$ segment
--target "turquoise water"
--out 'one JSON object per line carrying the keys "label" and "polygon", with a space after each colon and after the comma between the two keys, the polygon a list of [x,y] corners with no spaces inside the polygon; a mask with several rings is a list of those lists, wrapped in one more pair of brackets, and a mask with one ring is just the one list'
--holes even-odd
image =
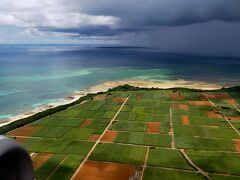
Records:
{"label": "turquoise water", "polygon": [[172,54],[162,53],[151,49],[137,48],[99,48],[92,46],[62,45],[0,45],[0,119],[8,118],[56,100],[66,96],[78,90],[83,90],[91,86],[107,81],[127,79],[144,80],[166,81],[178,79],[223,83],[230,83],[239,84],[240,70],[240,60],[231,58],[209,57],[204,57],[192,55]]}

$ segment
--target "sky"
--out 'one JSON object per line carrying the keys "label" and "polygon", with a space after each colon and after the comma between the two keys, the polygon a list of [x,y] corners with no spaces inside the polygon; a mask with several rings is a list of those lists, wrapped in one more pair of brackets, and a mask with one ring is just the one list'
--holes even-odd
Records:
{"label": "sky", "polygon": [[155,48],[165,52],[190,53],[205,55],[240,57],[240,0],[137,0],[48,0],[0,0],[0,43],[3,44],[36,44],[47,43],[60,44],[64,43],[89,44],[99,44],[133,46],[145,46]]}

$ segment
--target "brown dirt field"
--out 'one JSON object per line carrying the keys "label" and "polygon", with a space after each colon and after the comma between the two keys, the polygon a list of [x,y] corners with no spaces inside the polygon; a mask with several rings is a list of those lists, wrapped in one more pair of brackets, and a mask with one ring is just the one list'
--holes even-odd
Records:
{"label": "brown dirt field", "polygon": [[16,137],[14,140],[21,144],[22,143],[26,141],[28,139],[26,138]]}
{"label": "brown dirt field", "polygon": [[99,139],[100,135],[98,134],[92,134],[89,138],[90,141],[97,141]]}
{"label": "brown dirt field", "polygon": [[41,126],[37,126],[27,125],[9,132],[8,134],[7,132],[7,135],[14,136],[30,136],[35,132],[41,128]]}
{"label": "brown dirt field", "polygon": [[189,109],[188,105],[184,104],[174,104],[173,103],[172,108],[176,108],[184,110],[187,110],[185,111],[189,110]]}
{"label": "brown dirt field", "polygon": [[227,119],[230,120],[240,120],[240,116],[227,116]]}
{"label": "brown dirt field", "polygon": [[33,157],[32,162],[33,160],[33,166],[34,170],[36,170],[41,166],[48,160],[52,157],[52,154],[37,154],[37,155]]}
{"label": "brown dirt field", "polygon": [[101,139],[101,141],[106,142],[113,142],[113,141],[117,136],[118,132],[113,130],[108,130],[108,132],[107,130]]}
{"label": "brown dirt field", "polygon": [[177,93],[172,93],[170,94],[170,98],[173,100],[182,100],[186,97],[180,95],[180,93],[179,93],[175,92]]}
{"label": "brown dirt field", "polygon": [[97,95],[99,96],[95,96],[94,99],[95,100],[96,100],[100,101],[105,100],[106,97],[103,95]]}
{"label": "brown dirt field", "polygon": [[75,179],[76,180],[128,180],[135,175],[135,171],[136,171],[133,165],[123,164],[99,162],[91,161],[87,161],[83,166],[76,176]]}
{"label": "brown dirt field", "polygon": [[81,123],[80,128],[82,128],[86,127],[92,123],[92,119],[85,119],[83,123]]}
{"label": "brown dirt field", "polygon": [[226,93],[219,93],[217,94],[207,94],[208,99],[209,98],[216,99],[233,99]]}
{"label": "brown dirt field", "polygon": [[238,103],[233,99],[225,99],[225,102],[229,104],[230,105],[234,105]]}
{"label": "brown dirt field", "polygon": [[189,117],[185,115],[183,116],[182,117],[182,124],[185,125],[190,125]]}
{"label": "brown dirt field", "polygon": [[221,118],[222,116],[221,115],[216,113],[213,111],[208,111],[210,112],[206,112],[207,117],[212,118]]}
{"label": "brown dirt field", "polygon": [[240,140],[235,140],[235,144],[236,152],[240,152]]}
{"label": "brown dirt field", "polygon": [[113,98],[112,100],[115,102],[123,102],[127,99],[125,98]]}
{"label": "brown dirt field", "polygon": [[211,102],[209,101],[190,101],[188,102],[190,105],[197,106],[212,106]]}
{"label": "brown dirt field", "polygon": [[150,134],[152,133],[156,133],[159,134],[160,132],[160,122],[148,122],[147,125],[147,131],[146,132]]}

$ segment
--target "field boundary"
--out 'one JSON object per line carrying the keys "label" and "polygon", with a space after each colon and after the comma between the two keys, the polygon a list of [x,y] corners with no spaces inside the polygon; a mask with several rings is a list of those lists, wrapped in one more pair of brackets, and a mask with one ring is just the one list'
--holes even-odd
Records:
{"label": "field boundary", "polygon": [[144,172],[147,166],[147,162],[149,153],[149,148],[151,147],[147,147],[147,151],[145,156],[144,163],[141,176],[141,180],[143,180]]}
{"label": "field boundary", "polygon": [[213,179],[208,175],[208,172],[203,171],[203,170],[193,163],[193,162],[188,156],[185,152],[184,149],[179,149],[179,150],[184,157],[190,165],[196,169],[198,173],[199,173],[205,177],[207,178],[205,179],[211,180]]}
{"label": "field boundary", "polygon": [[175,146],[174,132],[173,125],[172,111],[172,108],[170,108],[170,130],[172,139],[171,144],[172,149],[176,149]]}
{"label": "field boundary", "polygon": [[202,94],[211,102],[211,103],[218,111],[224,118],[235,131],[240,137],[240,133],[232,124],[226,117],[226,115],[225,117],[223,113],[222,115],[222,113],[212,101],[207,97],[205,93]]}
{"label": "field boundary", "polygon": [[67,157],[66,155],[63,159],[54,170],[50,173],[46,179],[48,180],[57,170],[64,161],[64,159],[65,161]]}

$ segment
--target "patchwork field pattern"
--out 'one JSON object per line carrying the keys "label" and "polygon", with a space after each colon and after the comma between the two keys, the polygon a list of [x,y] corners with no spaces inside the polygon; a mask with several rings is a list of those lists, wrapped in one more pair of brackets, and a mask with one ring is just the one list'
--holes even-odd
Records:
{"label": "patchwork field pattern", "polygon": [[161,179],[172,180],[185,179],[189,180],[208,179],[221,180],[240,179],[240,113],[239,109],[240,97],[239,92],[211,91],[204,92],[184,89],[172,90],[152,90],[123,91],[115,91],[104,93],[75,106],[41,119],[30,124],[14,130],[6,134],[20,143],[31,153],[33,162],[36,179],[70,179],[93,180],[97,179],[108,180],[133,179],[154,180]]}

